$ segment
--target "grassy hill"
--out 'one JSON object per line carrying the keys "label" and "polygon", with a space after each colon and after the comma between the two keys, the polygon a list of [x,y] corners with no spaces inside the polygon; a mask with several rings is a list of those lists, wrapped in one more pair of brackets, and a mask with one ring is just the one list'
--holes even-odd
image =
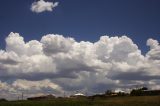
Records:
{"label": "grassy hill", "polygon": [[102,98],[104,99],[100,98],[95,98],[94,100],[86,99],[59,99],[44,101],[14,101],[4,102],[0,102],[0,106],[160,106],[160,96],[127,96],[123,97],[114,97]]}

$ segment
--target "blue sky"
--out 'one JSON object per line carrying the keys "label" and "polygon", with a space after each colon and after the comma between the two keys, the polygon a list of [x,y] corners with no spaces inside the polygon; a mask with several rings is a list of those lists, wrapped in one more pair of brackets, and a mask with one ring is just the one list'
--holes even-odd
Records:
{"label": "blue sky", "polygon": [[[55,8],[52,12],[44,12],[39,14],[31,12],[30,7],[32,2],[36,0],[1,0],[0,7],[0,39],[1,43],[0,48],[4,48],[5,43],[4,40],[10,32],[18,32],[24,37],[26,41],[33,39],[40,39],[43,35],[51,33],[57,34],[61,34],[65,36],[70,36],[74,38],[79,41],[83,40],[85,41],[89,41],[93,42],[98,40],[100,36],[104,35],[115,36],[121,36],[125,34],[133,40],[139,47],[143,53],[148,50],[146,46],[146,40],[149,38],[159,39],[160,17],[160,0],[54,0],[58,2],[59,2],[59,6]],[[52,2],[53,0],[47,0]]]}

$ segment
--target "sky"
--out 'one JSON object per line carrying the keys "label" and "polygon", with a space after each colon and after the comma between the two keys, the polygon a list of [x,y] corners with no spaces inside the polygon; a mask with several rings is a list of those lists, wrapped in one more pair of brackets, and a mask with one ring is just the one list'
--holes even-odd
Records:
{"label": "sky", "polygon": [[63,95],[64,91],[68,96],[78,91],[83,93],[87,92],[88,94],[101,93],[108,89],[128,89],[134,87],[137,85],[144,85],[152,89],[160,89],[160,47],[159,43],[160,39],[159,33],[160,23],[160,0],[44,0],[1,0],[0,3],[0,91],[2,94],[0,96],[12,99],[17,95],[17,96],[22,92],[26,92],[26,97],[45,94],[49,92],[59,96]]}

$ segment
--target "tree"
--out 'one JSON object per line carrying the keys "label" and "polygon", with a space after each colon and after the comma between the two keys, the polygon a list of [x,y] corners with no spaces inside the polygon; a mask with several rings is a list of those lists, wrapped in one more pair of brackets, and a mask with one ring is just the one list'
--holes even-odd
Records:
{"label": "tree", "polygon": [[111,90],[107,90],[105,93],[105,95],[111,95],[112,93],[112,91]]}
{"label": "tree", "polygon": [[141,90],[148,90],[148,88],[146,87],[142,87]]}

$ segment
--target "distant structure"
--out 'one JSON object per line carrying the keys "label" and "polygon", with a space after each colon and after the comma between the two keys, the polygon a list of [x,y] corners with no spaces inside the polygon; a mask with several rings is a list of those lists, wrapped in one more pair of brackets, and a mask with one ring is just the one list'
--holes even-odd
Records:
{"label": "distant structure", "polygon": [[148,90],[148,88],[147,87],[143,87],[141,88],[133,89],[130,94],[132,96],[147,96],[156,95],[160,95],[160,90]]}
{"label": "distant structure", "polygon": [[77,98],[86,97],[84,94],[80,93],[76,93],[76,94],[70,96],[70,98]]}
{"label": "distant structure", "polygon": [[55,99],[55,96],[51,94],[49,95],[48,95],[36,97],[27,98],[27,100],[50,100]]}
{"label": "distant structure", "polygon": [[84,94],[80,93],[76,93],[75,96],[86,96]]}

